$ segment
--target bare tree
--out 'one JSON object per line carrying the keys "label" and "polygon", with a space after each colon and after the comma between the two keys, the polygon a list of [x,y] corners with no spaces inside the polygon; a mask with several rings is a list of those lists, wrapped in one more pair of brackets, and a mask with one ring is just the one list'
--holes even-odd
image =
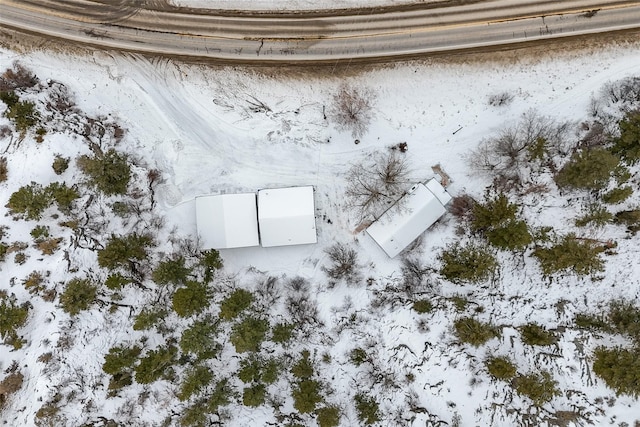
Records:
{"label": "bare tree", "polygon": [[354,165],[347,174],[348,185],[346,190],[347,202],[350,207],[355,210],[360,220],[370,217],[376,219],[400,199],[411,186],[413,182],[406,158],[394,151],[386,153],[376,153],[362,163]]}
{"label": "bare tree", "polygon": [[522,173],[535,161],[546,161],[552,154],[566,154],[570,148],[567,142],[567,135],[570,128],[569,123],[558,123],[551,118],[540,115],[534,111],[529,111],[516,125],[502,129],[498,135],[481,142],[478,148],[470,153],[469,160],[470,165],[477,170],[492,173],[496,178],[509,180],[519,184],[523,181]]}
{"label": "bare tree", "polygon": [[372,109],[376,97],[374,92],[368,88],[357,88],[344,84],[339,88],[337,93],[333,97],[333,103],[329,109],[329,114],[336,123],[337,127],[341,130],[351,131],[353,138],[359,139],[366,131],[374,115]]}

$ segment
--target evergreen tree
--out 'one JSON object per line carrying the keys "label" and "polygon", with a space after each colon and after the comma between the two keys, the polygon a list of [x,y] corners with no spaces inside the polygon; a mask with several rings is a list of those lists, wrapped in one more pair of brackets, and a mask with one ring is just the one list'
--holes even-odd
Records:
{"label": "evergreen tree", "polygon": [[196,365],[188,370],[177,394],[178,398],[182,401],[188,400],[194,395],[199,393],[208,386],[213,379],[213,374],[208,366]]}
{"label": "evergreen tree", "polygon": [[185,266],[185,258],[181,256],[174,259],[171,259],[160,262],[152,274],[152,278],[155,283],[162,285],[172,284],[179,285],[186,283],[188,277],[191,273],[191,269]]}
{"label": "evergreen tree", "polygon": [[176,361],[177,349],[175,346],[169,345],[148,352],[140,361],[139,365],[135,369],[135,378],[138,383],[143,384],[148,384],[162,378],[171,378],[174,373],[173,366]]}
{"label": "evergreen tree", "polygon": [[195,281],[188,281],[185,286],[178,289],[174,292],[172,303],[173,310],[181,317],[189,317],[203,311],[209,304],[209,292],[206,285]]}
{"label": "evergreen tree", "polygon": [[555,180],[558,186],[562,188],[569,188],[593,190],[599,190],[605,187],[611,178],[619,163],[619,157],[602,148],[593,148],[575,153],[570,160],[556,175]]}
{"label": "evergreen tree", "polygon": [[97,291],[97,287],[88,279],[75,278],[68,281],[63,292],[60,297],[60,305],[64,311],[72,315],[76,315],[80,313],[80,311],[86,310],[96,301]]}
{"label": "evergreen tree", "polygon": [[209,317],[195,322],[189,327],[183,331],[179,344],[182,352],[194,354],[198,360],[213,358],[218,351],[220,346],[216,341],[218,330],[218,325]]}
{"label": "evergreen tree", "polygon": [[379,421],[380,421],[379,405],[374,398],[364,393],[357,393],[354,398],[358,419],[366,425],[371,425]]}
{"label": "evergreen tree", "polygon": [[115,149],[109,149],[106,153],[94,156],[95,157],[83,156],[79,157],[77,161],[78,167],[88,176],[90,184],[94,186],[100,191],[107,195],[117,195],[126,194],[131,174],[131,168],[127,154],[117,152]]}
{"label": "evergreen tree", "polygon": [[30,185],[24,186],[10,196],[7,206],[12,214],[24,214],[25,219],[30,220],[37,220],[41,218],[42,214],[51,204],[51,199],[50,195],[41,185],[31,181]]}
{"label": "evergreen tree", "polygon": [[493,378],[506,381],[510,380],[516,376],[517,371],[516,367],[508,358],[503,356],[497,357],[490,357],[485,361],[485,365],[489,373]]}
{"label": "evergreen tree", "polygon": [[134,233],[126,236],[117,236],[112,234],[104,248],[98,251],[98,264],[102,267],[112,270],[118,268],[131,269],[132,265],[138,263],[147,259],[148,255],[147,249],[153,245],[153,239],[148,235],[139,235]]}
{"label": "evergreen tree", "polygon": [[231,320],[237,317],[240,313],[248,308],[254,300],[252,293],[243,289],[237,289],[230,294],[220,305],[220,318],[227,320]]}
{"label": "evergreen tree", "polygon": [[541,406],[550,401],[556,396],[560,396],[561,394],[557,387],[557,380],[556,382],[548,371],[542,371],[539,373],[532,373],[525,375],[518,375],[513,381],[516,392],[521,395],[524,395],[530,398],[536,406]]}
{"label": "evergreen tree", "polygon": [[640,394],[640,347],[629,349],[618,347],[610,348],[598,347],[595,351],[595,359],[593,367],[593,371],[611,388],[618,394],[627,394],[637,398]]}
{"label": "evergreen tree", "polygon": [[498,262],[492,252],[487,247],[471,244],[465,246],[455,243],[440,254],[439,258],[443,265],[440,270],[440,274],[453,283],[460,284],[465,282],[476,283],[484,281],[490,278],[494,273],[498,266]]}
{"label": "evergreen tree", "polygon": [[593,274],[604,270],[604,262],[599,256],[605,249],[588,241],[578,239],[574,234],[569,234],[561,239],[558,243],[548,248],[538,248],[534,251],[534,255],[539,261],[544,275],[549,276],[556,273],[565,272],[572,272],[580,276],[589,274]]}
{"label": "evergreen tree", "polygon": [[247,317],[232,327],[232,331],[230,339],[237,352],[240,353],[251,351],[258,351],[262,343],[266,339],[266,334],[269,328],[269,323],[266,319],[262,319],[254,317]]}
{"label": "evergreen tree", "polygon": [[484,323],[469,317],[465,317],[459,319],[454,322],[455,334],[462,342],[468,343],[476,347],[477,347],[485,343],[491,339],[500,336],[500,330],[488,323]]}
{"label": "evergreen tree", "polygon": [[629,163],[634,164],[640,159],[640,110],[632,110],[627,112],[623,119],[619,122],[620,136],[614,139],[612,150],[613,153],[617,154]]}
{"label": "evergreen tree", "polygon": [[7,343],[17,348],[21,347],[22,342],[18,337],[16,330],[25,325],[28,315],[30,305],[26,303],[19,305],[14,295],[8,296],[4,293],[0,295],[0,335],[4,340]]}

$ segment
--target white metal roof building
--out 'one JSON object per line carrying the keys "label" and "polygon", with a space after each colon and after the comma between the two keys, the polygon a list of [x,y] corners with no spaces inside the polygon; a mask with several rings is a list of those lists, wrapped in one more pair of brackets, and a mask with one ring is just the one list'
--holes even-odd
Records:
{"label": "white metal roof building", "polygon": [[446,211],[444,207],[452,198],[437,180],[431,179],[426,184],[418,183],[399,201],[393,207],[388,210],[375,222],[367,228],[367,232],[385,252],[391,258],[395,257],[421,234],[438,220]]}
{"label": "white metal roof building", "polygon": [[312,185],[302,187],[295,187],[259,190],[257,195],[258,199],[258,218],[261,246],[266,247],[317,243],[316,231],[314,198]]}
{"label": "white metal roof building", "polygon": [[256,197],[255,193],[245,194],[216,195],[196,197],[195,201],[196,209],[196,225],[204,249],[222,249],[255,246],[259,244],[256,203]]}

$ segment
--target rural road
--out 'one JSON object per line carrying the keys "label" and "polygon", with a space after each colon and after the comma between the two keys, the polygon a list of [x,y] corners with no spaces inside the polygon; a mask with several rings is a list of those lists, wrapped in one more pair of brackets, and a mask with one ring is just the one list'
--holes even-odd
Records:
{"label": "rural road", "polygon": [[162,0],[0,0],[0,26],[58,38],[110,48],[166,55],[204,58],[236,62],[257,63],[328,62],[347,59],[352,60],[375,59],[507,44],[558,37],[640,28],[640,1],[584,0],[496,0],[445,6],[426,5],[418,8],[342,11],[339,15],[317,14],[288,14],[232,13],[170,7]]}

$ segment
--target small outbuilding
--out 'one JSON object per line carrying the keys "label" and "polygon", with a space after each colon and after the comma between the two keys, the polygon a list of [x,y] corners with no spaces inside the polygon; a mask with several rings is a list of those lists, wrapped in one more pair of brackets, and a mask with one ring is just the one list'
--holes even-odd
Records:
{"label": "small outbuilding", "polygon": [[259,190],[257,194],[258,202],[258,220],[261,244],[264,247],[295,245],[317,243],[315,216],[314,191],[312,186],[284,188]]}
{"label": "small outbuilding", "polygon": [[396,256],[426,230],[445,214],[445,205],[451,200],[451,196],[447,193],[444,187],[434,178],[424,184],[420,183],[416,184],[393,206],[383,214],[380,218],[367,228],[367,232],[385,252],[391,258]]}
{"label": "small outbuilding", "polygon": [[213,195],[196,197],[195,201],[196,209],[196,226],[204,249],[221,249],[247,247],[259,245],[259,239],[257,219],[256,197],[255,193],[245,194]]}

